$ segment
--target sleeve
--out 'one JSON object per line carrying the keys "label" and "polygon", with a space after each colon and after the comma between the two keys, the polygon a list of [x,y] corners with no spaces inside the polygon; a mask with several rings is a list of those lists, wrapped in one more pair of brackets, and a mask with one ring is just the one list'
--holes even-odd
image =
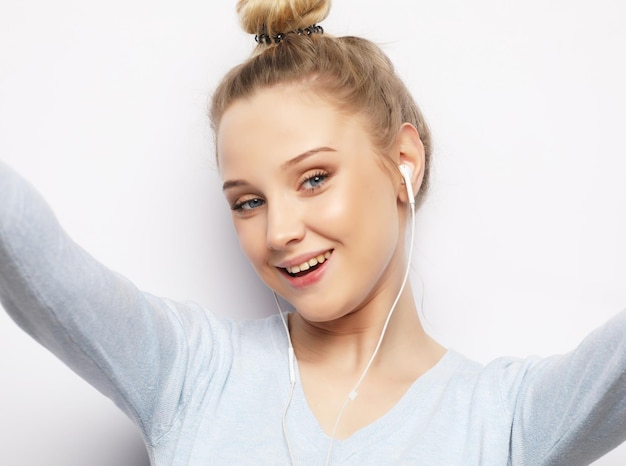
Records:
{"label": "sleeve", "polygon": [[185,328],[189,325],[189,313],[197,313],[199,318],[206,318],[198,307],[177,305],[141,292],[123,277],[105,268],[74,243],[59,226],[53,214],[35,190],[0,161],[0,298],[2,305],[17,324],[62,360],[83,378],[116,403],[142,430],[148,443],[155,444],[176,422],[177,408],[184,393],[185,375],[190,359]]}
{"label": "sleeve", "polygon": [[515,402],[511,442],[512,465],[564,465],[562,466],[588,465],[626,440],[626,311],[623,311],[603,326],[592,333],[571,353],[546,359],[528,369]]}

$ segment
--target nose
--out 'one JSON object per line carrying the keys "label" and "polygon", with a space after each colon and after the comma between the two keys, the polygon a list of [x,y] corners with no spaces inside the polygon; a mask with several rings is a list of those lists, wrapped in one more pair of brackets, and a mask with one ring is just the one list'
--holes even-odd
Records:
{"label": "nose", "polygon": [[293,244],[298,242],[304,237],[305,231],[305,226],[302,217],[302,212],[299,205],[295,202],[291,202],[287,199],[276,199],[267,204],[267,226],[266,239],[268,248],[274,250],[281,250]]}

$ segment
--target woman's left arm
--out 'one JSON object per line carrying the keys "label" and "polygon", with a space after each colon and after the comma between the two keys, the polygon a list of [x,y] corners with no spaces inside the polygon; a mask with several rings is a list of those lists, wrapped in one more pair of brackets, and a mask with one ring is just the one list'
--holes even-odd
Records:
{"label": "woman's left arm", "polygon": [[521,385],[515,403],[511,445],[512,464],[553,465],[587,465],[626,440],[626,311],[623,311],[600,328],[591,333],[574,351],[565,355],[552,357],[542,361],[528,370]]}

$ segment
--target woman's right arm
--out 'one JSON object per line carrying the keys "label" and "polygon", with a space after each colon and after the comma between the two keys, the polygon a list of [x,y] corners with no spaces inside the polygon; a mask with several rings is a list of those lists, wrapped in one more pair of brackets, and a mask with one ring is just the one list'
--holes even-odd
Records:
{"label": "woman's right arm", "polygon": [[155,443],[175,422],[177,413],[172,404],[163,400],[178,400],[182,395],[189,355],[185,329],[194,318],[206,318],[202,310],[189,306],[183,307],[141,292],[126,279],[101,265],[68,237],[38,193],[8,167],[0,162],[0,299],[3,306],[18,325],[61,359],[82,377],[111,399],[137,423],[150,443]]}

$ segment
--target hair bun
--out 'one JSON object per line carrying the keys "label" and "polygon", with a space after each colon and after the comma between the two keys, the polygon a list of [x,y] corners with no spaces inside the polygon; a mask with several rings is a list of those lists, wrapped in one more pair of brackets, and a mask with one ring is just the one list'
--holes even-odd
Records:
{"label": "hair bun", "polygon": [[319,22],[326,18],[330,9],[330,0],[238,0],[237,9],[242,27],[247,33],[258,35],[264,33],[271,36],[281,33],[285,33],[306,28]]}

